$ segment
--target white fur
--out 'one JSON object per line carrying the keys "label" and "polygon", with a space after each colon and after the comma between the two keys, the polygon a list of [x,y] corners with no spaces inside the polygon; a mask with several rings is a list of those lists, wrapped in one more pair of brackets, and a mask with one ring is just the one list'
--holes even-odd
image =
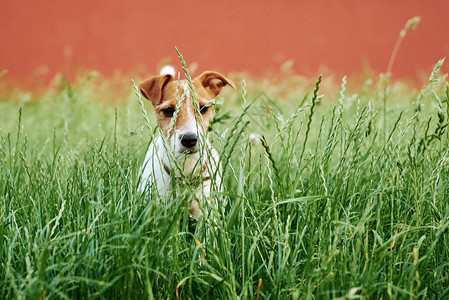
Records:
{"label": "white fur", "polygon": [[173,76],[174,78],[175,76],[175,70],[173,66],[169,65],[165,65],[160,71],[160,75],[165,75],[169,74]]}

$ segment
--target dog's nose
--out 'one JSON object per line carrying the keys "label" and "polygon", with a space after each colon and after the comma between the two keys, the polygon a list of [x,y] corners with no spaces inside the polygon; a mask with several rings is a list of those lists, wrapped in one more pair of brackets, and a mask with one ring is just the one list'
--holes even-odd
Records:
{"label": "dog's nose", "polygon": [[198,139],[196,134],[186,134],[181,137],[181,143],[184,147],[189,148],[190,148],[194,147],[197,143]]}

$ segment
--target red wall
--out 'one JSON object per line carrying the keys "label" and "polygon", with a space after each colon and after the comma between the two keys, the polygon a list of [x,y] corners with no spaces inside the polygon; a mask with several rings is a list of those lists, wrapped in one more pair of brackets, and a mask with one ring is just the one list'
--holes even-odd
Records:
{"label": "red wall", "polygon": [[215,69],[223,72],[244,71],[259,75],[268,70],[278,70],[280,65],[288,59],[294,59],[294,72],[311,74],[323,65],[340,74],[351,74],[362,71],[364,65],[368,64],[374,71],[384,72],[399,33],[408,19],[414,16],[420,16],[422,20],[417,29],[408,33],[399,51],[393,70],[394,75],[411,77],[416,79],[420,71],[430,72],[435,62],[449,54],[449,1],[388,0],[270,1],[233,1],[229,0],[208,1],[84,0],[69,1],[59,0],[0,0],[0,70],[8,69],[8,77],[22,80],[36,73],[50,78],[58,71],[69,73],[75,68],[81,66],[111,74],[116,70],[129,73],[138,69],[148,73],[157,72],[156,67],[162,58],[171,57],[173,63],[178,64],[174,47],[178,46],[188,63],[198,62],[198,72],[207,69]]}

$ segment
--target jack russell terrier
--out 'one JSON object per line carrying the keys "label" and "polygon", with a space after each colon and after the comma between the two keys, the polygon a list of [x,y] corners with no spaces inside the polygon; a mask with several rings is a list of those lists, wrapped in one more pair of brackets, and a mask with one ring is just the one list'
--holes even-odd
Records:
{"label": "jack russell terrier", "polygon": [[172,178],[196,186],[196,196],[190,205],[190,215],[197,218],[201,216],[204,200],[209,202],[209,197],[211,190],[211,176],[218,192],[222,190],[221,173],[218,152],[212,147],[207,138],[207,130],[211,113],[211,107],[216,97],[220,94],[222,87],[228,85],[235,89],[235,83],[219,73],[211,71],[206,71],[191,81],[196,100],[192,96],[192,91],[187,80],[174,80],[174,68],[165,68],[161,71],[161,75],[152,77],[139,84],[141,94],[147,99],[151,101],[155,110],[158,125],[163,135],[154,139],[147,151],[142,168],[141,182],[138,188],[139,193],[149,192],[156,188],[160,197],[170,196],[172,185]]}

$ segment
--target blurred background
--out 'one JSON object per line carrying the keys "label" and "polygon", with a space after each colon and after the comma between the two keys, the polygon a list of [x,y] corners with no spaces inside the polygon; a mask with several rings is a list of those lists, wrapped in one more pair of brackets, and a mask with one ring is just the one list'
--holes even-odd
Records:
{"label": "blurred background", "polygon": [[[5,77],[18,83],[35,82],[49,82],[59,71],[69,78],[81,69],[94,70],[106,75],[135,73],[142,75],[155,74],[163,64],[170,63],[181,69],[175,50],[177,46],[194,73],[209,69],[225,72],[245,72],[257,77],[281,71],[304,75],[323,73],[369,77],[386,71],[389,59],[401,31],[408,19],[418,15],[421,19],[416,29],[408,32],[400,48],[392,69],[393,77],[420,83],[427,78],[436,62],[449,54],[449,0],[420,1],[416,0],[382,1],[355,0],[333,1],[204,1],[90,0],[65,1],[57,0],[36,1],[30,0],[0,0],[0,71]],[[443,65],[442,73],[446,73],[448,69]]]}

